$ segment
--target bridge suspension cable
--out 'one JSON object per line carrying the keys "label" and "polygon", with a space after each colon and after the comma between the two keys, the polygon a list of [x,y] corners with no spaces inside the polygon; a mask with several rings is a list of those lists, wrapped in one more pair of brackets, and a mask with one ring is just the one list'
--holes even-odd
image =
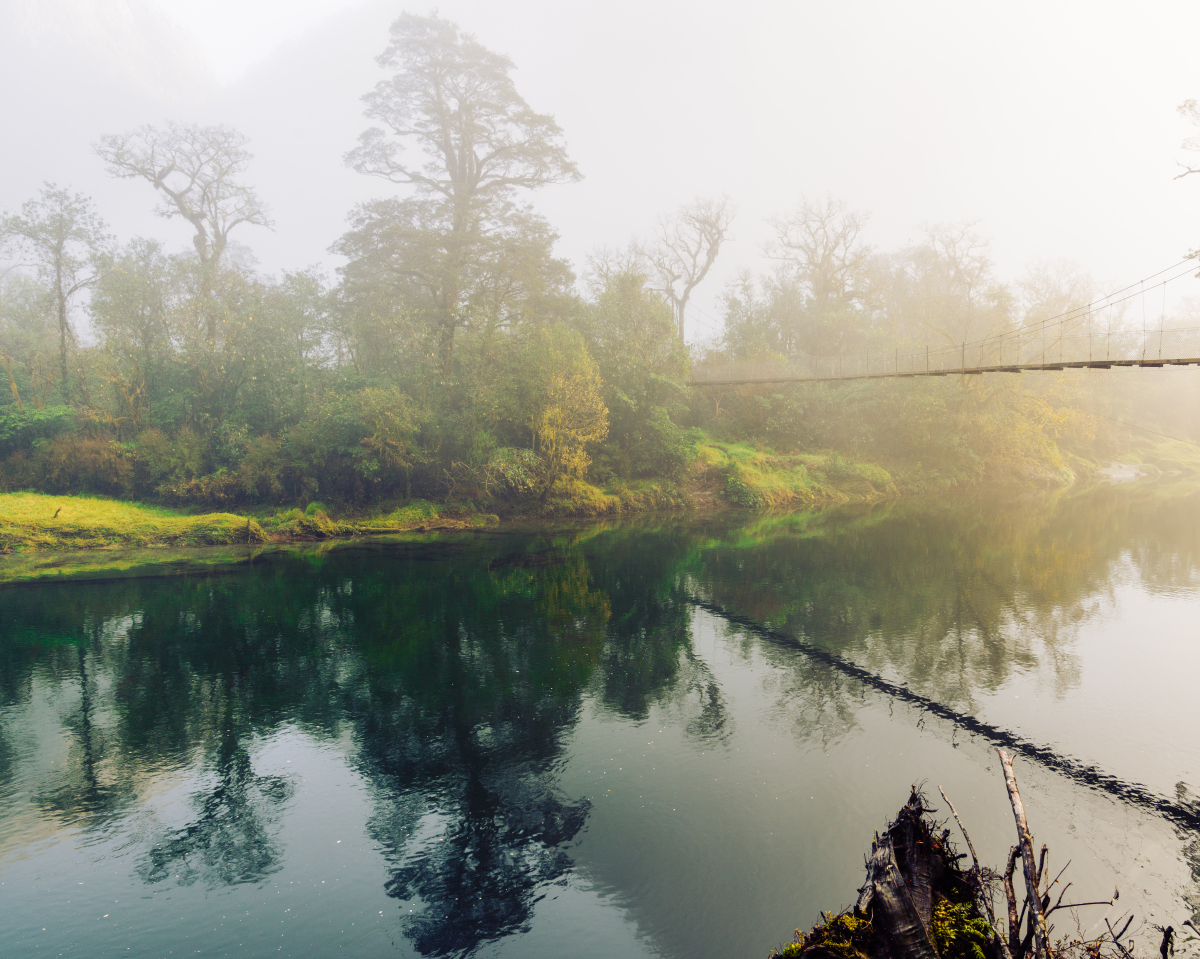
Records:
{"label": "bridge suspension cable", "polygon": [[[734,370],[711,369],[693,381],[693,386],[706,386],[898,377],[1076,368],[1109,368],[1113,366],[1156,367],[1200,363],[1200,328],[1165,329],[1166,285],[1194,273],[1197,267],[1195,254],[1139,280],[1083,304],[1041,319],[974,339],[922,350],[867,350],[861,355],[811,356],[792,358],[787,369],[760,370],[758,375],[731,376]],[[1151,330],[1144,314],[1141,331],[1124,327],[1113,330],[1112,308],[1140,296],[1145,314],[1145,293],[1161,286],[1162,295],[1157,350],[1154,358],[1147,358]],[[1093,317],[1107,311],[1106,330],[1096,331]],[[1069,336],[1072,325],[1082,326],[1086,320],[1087,332]],[[1166,334],[1171,334],[1171,350],[1164,356]],[[1105,348],[1103,357],[1095,355],[1097,343]],[[1075,341],[1068,356],[1067,340]]]}

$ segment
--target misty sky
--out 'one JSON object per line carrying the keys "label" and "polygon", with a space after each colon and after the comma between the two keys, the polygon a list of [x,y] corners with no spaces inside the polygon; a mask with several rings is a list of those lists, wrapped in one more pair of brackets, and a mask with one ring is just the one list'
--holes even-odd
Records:
{"label": "misty sky", "polygon": [[[437,9],[516,62],[518,88],[535,109],[555,114],[586,180],[544,191],[535,201],[562,234],[561,250],[579,269],[588,250],[649,230],[656,215],[698,194],[729,193],[740,209],[732,243],[697,298],[700,323],[712,323],[721,286],[738,267],[763,268],[764,217],[793,205],[801,194],[837,196],[871,213],[868,240],[889,249],[916,238],[923,222],[973,220],[991,238],[1003,276],[1016,279],[1034,257],[1068,258],[1118,286],[1169,265],[1200,242],[1200,175],[1176,182],[1181,141],[1193,132],[1174,112],[1181,99],[1200,96],[1200,8],[1193,4],[895,3],[762,2],[710,3],[453,0]],[[365,126],[358,97],[383,75],[372,60],[385,46],[387,26],[402,9],[426,13],[430,6],[364,0],[0,0],[0,209],[16,207],[48,179],[91,193],[121,239],[140,232],[186,245],[187,230],[148,216],[154,198],[145,184],[109,181],[88,145],[101,134],[167,119],[233,123],[250,135],[257,158],[250,176],[275,212],[276,231],[243,231],[265,270],[335,262],[327,253],[352,203],[397,189],[346,170],[340,158]]]}

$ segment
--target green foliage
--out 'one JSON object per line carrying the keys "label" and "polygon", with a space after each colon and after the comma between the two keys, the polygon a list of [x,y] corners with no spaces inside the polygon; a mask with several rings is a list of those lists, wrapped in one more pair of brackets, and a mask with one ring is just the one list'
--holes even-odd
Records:
{"label": "green foliage", "polygon": [[978,915],[973,903],[953,903],[946,899],[940,899],[934,904],[930,935],[931,939],[941,959],[987,959],[994,934],[989,923]]}
{"label": "green foliage", "polygon": [[[245,139],[234,130],[172,126],[102,139],[102,154],[117,175],[146,178],[151,147],[200,166],[164,211],[199,226],[192,251],[176,253],[139,237],[115,249],[86,198],[51,186],[0,225],[23,248],[32,271],[0,275],[0,375],[9,378],[0,415],[0,487],[144,498],[197,509],[302,506],[318,498],[338,509],[417,499],[516,511],[615,512],[643,503],[724,502],[743,507],[775,507],[962,487],[993,479],[1060,485],[1132,444],[1114,441],[1082,407],[1113,413],[1136,398],[1130,386],[1116,399],[1074,378],[983,377],[690,389],[692,365],[818,364],[822,369],[877,368],[886,353],[932,341],[954,343],[1031,326],[1078,301],[1079,287],[1041,270],[1022,285],[999,282],[984,241],[964,227],[934,227],[914,246],[884,256],[861,242],[862,217],[836,201],[808,202],[772,220],[774,269],[764,276],[739,275],[724,293],[724,338],[705,354],[679,343],[671,303],[646,280],[653,261],[645,252],[596,253],[577,292],[570,266],[556,255],[554,229],[527,204],[530,191],[578,177],[553,118],[536,113],[515,89],[511,63],[439,17],[405,15],[396,22],[382,60],[392,77],[366,96],[373,122],[348,159],[357,170],[409,185],[408,193],[356,206],[334,250],[346,259],[333,285],[315,268],[266,277],[225,241],[238,224],[267,222],[252,188],[240,180],[248,156]],[[1167,407],[1181,436],[1200,430],[1200,385],[1187,402],[1145,404],[1148,420]],[[221,200],[192,217],[184,209],[206,185],[221,184]],[[83,344],[71,330],[85,308],[97,341]],[[211,138],[212,156],[190,154],[197,138]],[[1190,469],[1190,460],[1175,450],[1166,467]]]}
{"label": "green foliage", "polygon": [[806,934],[797,928],[793,942],[771,953],[771,959],[798,959],[806,949],[818,946],[828,950],[845,959],[866,959],[875,931],[871,922],[866,918],[850,913],[843,913],[829,917]]}
{"label": "green foliage", "polygon": [[57,405],[42,409],[25,407],[20,409],[14,404],[0,406],[0,456],[8,455],[15,450],[32,446],[35,442],[47,440],[75,428],[75,412],[70,406]]}
{"label": "green foliage", "polygon": [[736,464],[732,464],[726,468],[724,483],[722,487],[722,493],[727,500],[734,505],[747,508],[758,506],[758,499],[754,492],[744,481],[739,474]]}

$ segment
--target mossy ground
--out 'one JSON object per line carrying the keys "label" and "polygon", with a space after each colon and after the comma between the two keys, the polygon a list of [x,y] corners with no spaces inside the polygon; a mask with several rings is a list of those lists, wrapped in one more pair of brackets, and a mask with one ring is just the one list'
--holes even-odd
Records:
{"label": "mossy ground", "polygon": [[[234,545],[267,541],[316,540],[411,531],[478,528],[500,522],[495,514],[472,503],[449,505],[420,500],[390,502],[364,509],[329,509],[317,502],[302,508],[255,510],[249,516],[223,512],[197,515],[161,507],[90,496],[56,496],[30,492],[0,494],[0,553],[77,549],[124,549],[142,547]],[[874,465],[849,461],[837,453],[780,455],[750,445],[707,442],[700,445],[692,477],[685,483],[662,480],[614,481],[604,488],[573,477],[560,481],[545,499],[518,509],[514,515],[592,517],[625,515],[652,510],[728,506],[751,508],[800,507],[857,500],[868,501],[896,494],[889,473]]]}
{"label": "mossy ground", "polygon": [[743,443],[706,442],[699,445],[696,469],[699,485],[707,487],[715,497],[732,505],[748,508],[775,508],[876,500],[897,495],[897,489],[889,472],[876,464],[854,461],[837,452],[779,454],[767,448]]}
{"label": "mossy ground", "polygon": [[603,488],[579,479],[568,478],[557,483],[545,501],[537,504],[530,509],[531,514],[545,517],[560,516],[614,516],[659,509],[677,509],[690,507],[692,503],[686,491],[677,484],[664,480],[637,480],[626,483],[616,482]]}
{"label": "mossy ground", "polygon": [[[935,903],[929,932],[932,943],[941,959],[991,959],[994,955],[994,936],[990,924],[980,916],[975,903],[940,897]],[[822,952],[829,952],[844,959],[868,959],[876,932],[869,919],[846,911],[826,918],[806,934],[797,928],[793,942],[772,953],[770,959],[797,959],[808,949],[819,946]]]}
{"label": "mossy ground", "polygon": [[36,493],[0,493],[0,553],[41,550],[84,549],[112,549],[151,546],[206,546],[265,541],[266,536],[259,524],[246,517],[228,513],[185,515],[169,509],[88,496],[54,496]]}
{"label": "mossy ground", "polygon": [[268,541],[311,540],[422,530],[473,528],[496,524],[497,517],[473,509],[452,508],[419,500],[355,512],[334,520],[320,503],[311,503],[305,510],[291,509],[247,516],[228,513],[192,515],[162,507],[87,496],[55,496],[36,493],[0,493],[0,554],[55,550],[149,548],[255,544]]}
{"label": "mossy ground", "polygon": [[312,502],[303,510],[295,508],[259,515],[258,520],[271,539],[282,540],[295,539],[306,540],[417,531],[479,528],[497,523],[499,517],[468,507],[442,505],[423,500],[380,504],[365,510],[345,510],[338,519],[332,519],[324,504]]}

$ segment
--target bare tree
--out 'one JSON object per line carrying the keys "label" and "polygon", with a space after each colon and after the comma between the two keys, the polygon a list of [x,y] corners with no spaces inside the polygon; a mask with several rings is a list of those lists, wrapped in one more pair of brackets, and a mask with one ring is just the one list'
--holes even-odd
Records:
{"label": "bare tree", "polygon": [[74,194],[47,182],[38,197],[25,203],[20,214],[6,214],[0,218],[0,243],[6,238],[35,265],[40,279],[50,294],[59,329],[61,390],[66,396],[68,373],[67,359],[69,344],[75,339],[70,319],[70,304],[76,295],[95,281],[96,275],[93,265],[96,257],[109,241],[103,220],[93,211],[91,199],[82,194]]}
{"label": "bare tree", "polygon": [[988,240],[974,231],[974,223],[927,225],[925,242],[909,248],[899,259],[900,269],[893,275],[892,306],[906,318],[911,329],[921,329],[934,334],[948,346],[958,345],[973,339],[992,336],[1011,325],[1012,295],[1010,289],[996,279]]}
{"label": "bare tree", "polygon": [[[162,129],[148,125],[132,133],[104,136],[94,148],[113,176],[126,179],[143,178],[163,195],[157,212],[165,218],[182,217],[194,228],[193,244],[208,281],[206,295],[212,290],[212,277],[228,247],[230,231],[243,224],[271,227],[268,211],[253,189],[239,180],[253,156],[246,150],[247,138],[232,127],[187,125],[170,122]],[[215,337],[215,314],[210,310],[208,314],[209,338]]]}
{"label": "bare tree", "polygon": [[18,270],[22,264],[18,258],[19,255],[13,238],[5,235],[0,231],[0,284],[4,281],[6,277]]}
{"label": "bare tree", "polygon": [[794,212],[786,216],[772,218],[769,222],[775,231],[775,238],[767,247],[768,256],[788,262],[794,269],[805,291],[819,310],[865,298],[874,251],[860,240],[868,216],[848,209],[843,201],[827,198],[822,202],[803,199]]}
{"label": "bare tree", "polygon": [[[551,116],[535,113],[518,93],[509,74],[514,65],[508,57],[491,51],[446,19],[405,14],[392,23],[390,46],[377,58],[380,66],[398,71],[364,96],[367,117],[386,126],[367,129],[345,159],[358,172],[416,187],[418,194],[434,200],[438,215],[449,226],[434,239],[443,251],[437,269],[437,303],[440,359],[444,374],[451,371],[455,330],[462,321],[464,284],[475,250],[490,229],[500,229],[512,219],[515,191],[535,189],[548,184],[578,180],[581,174],[566,154],[561,130]],[[421,152],[410,160],[404,150],[411,143]]]}
{"label": "bare tree", "polygon": [[[1194,126],[1200,128],[1200,104],[1194,99],[1189,99],[1184,101],[1177,106],[1177,113],[1186,119]],[[1182,148],[1193,152],[1200,152],[1200,135],[1183,141]],[[1189,164],[1179,163],[1178,165],[1183,168],[1183,172],[1177,175],[1176,179],[1182,178],[1194,173],[1200,173],[1200,167]]]}
{"label": "bare tree", "polygon": [[652,242],[639,245],[639,251],[646,261],[651,278],[650,288],[662,294],[671,304],[675,312],[680,342],[684,342],[686,306],[693,290],[702,282],[714,263],[728,235],[729,228],[736,212],[728,197],[724,196],[716,199],[698,199],[679,208],[678,212],[661,218]]}

